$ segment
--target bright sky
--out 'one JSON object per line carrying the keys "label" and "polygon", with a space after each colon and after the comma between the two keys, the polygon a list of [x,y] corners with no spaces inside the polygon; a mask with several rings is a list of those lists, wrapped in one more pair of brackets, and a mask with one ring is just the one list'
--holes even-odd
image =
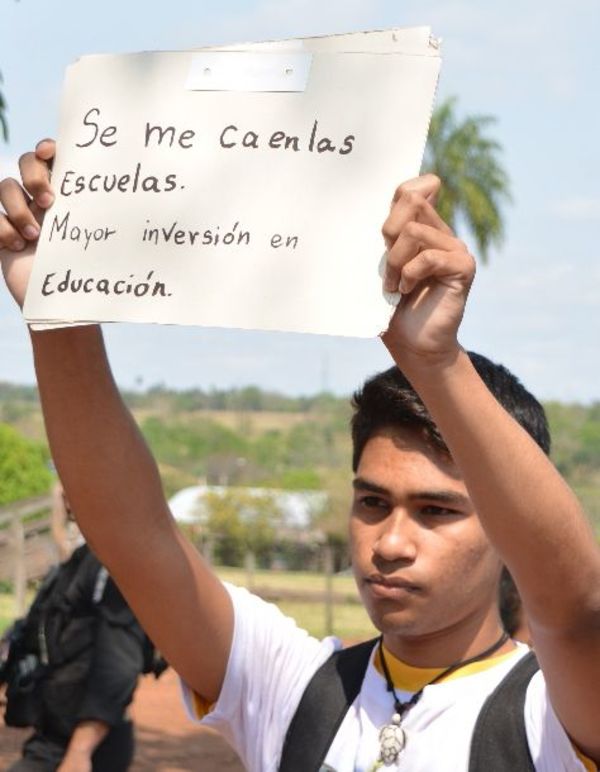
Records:
{"label": "bright sky", "polygon": [[[162,6],[136,0],[104,0],[99,3],[2,0],[0,11],[0,69],[5,80],[2,89],[9,106],[11,144],[0,146],[0,175],[15,174],[16,159],[41,137],[54,135],[63,73],[67,64],[83,53],[189,48],[211,44],[428,24],[443,41],[443,63],[440,96],[457,95],[462,112],[497,115],[494,133],[505,149],[505,161],[513,186],[514,205],[507,212],[507,242],[478,273],[463,328],[462,343],[511,367],[540,398],[587,402],[600,399],[600,257],[597,242],[600,230],[600,111],[598,99],[597,43],[600,24],[597,0],[472,2],[441,0],[253,0],[206,2],[173,0]],[[106,332],[117,378],[123,386],[162,384],[177,387],[224,387],[251,384],[295,394],[309,394],[324,388],[347,394],[368,375],[391,364],[380,342],[283,334],[120,325]],[[22,322],[5,293],[0,293],[0,380],[24,383],[34,382],[27,339]],[[374,119],[385,120],[385,105]]]}

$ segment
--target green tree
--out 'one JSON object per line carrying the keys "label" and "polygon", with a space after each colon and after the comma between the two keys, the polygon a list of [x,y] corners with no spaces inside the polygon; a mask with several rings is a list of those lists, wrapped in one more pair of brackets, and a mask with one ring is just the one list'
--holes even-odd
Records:
{"label": "green tree", "polygon": [[343,570],[349,566],[348,533],[352,497],[352,493],[350,472],[345,468],[328,469],[324,476],[324,483],[322,488],[326,495],[323,505],[315,514],[314,525],[324,533],[327,544],[333,549],[334,565],[336,571]]}
{"label": "green tree", "polygon": [[207,513],[206,526],[207,535],[215,540],[215,555],[217,562],[227,565],[240,565],[246,553],[250,552],[254,554],[261,565],[266,565],[270,554],[276,542],[277,528],[281,519],[281,514],[273,497],[266,493],[258,495],[240,488],[232,488],[219,492],[212,491],[206,494],[204,501]]}
{"label": "green tree", "polygon": [[245,456],[247,443],[245,439],[223,425],[209,419],[191,420],[180,420],[169,423],[156,416],[151,416],[142,422],[142,430],[158,461],[178,468],[191,474],[199,475],[206,473],[206,462],[209,457],[218,455]]}
{"label": "green tree", "polygon": [[0,506],[48,492],[52,478],[47,465],[47,454],[45,448],[41,445],[30,441],[21,436],[17,431],[5,424],[0,424]]}
{"label": "green tree", "polygon": [[502,149],[499,143],[487,135],[487,128],[497,120],[493,117],[477,115],[459,119],[456,112],[456,98],[452,97],[443,102],[434,112],[432,117],[423,168],[439,176],[444,183],[437,202],[437,208],[442,218],[456,231],[459,223],[464,222],[473,235],[478,252],[483,263],[487,262],[491,245],[501,245],[504,234],[504,225],[501,210],[502,203],[510,201],[510,185],[508,176],[499,159]]}

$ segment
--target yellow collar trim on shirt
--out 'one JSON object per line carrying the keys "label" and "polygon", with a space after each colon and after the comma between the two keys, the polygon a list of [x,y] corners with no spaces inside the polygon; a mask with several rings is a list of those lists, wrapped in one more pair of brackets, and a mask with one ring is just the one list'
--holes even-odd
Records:
{"label": "yellow collar trim on shirt", "polygon": [[204,718],[213,710],[215,703],[204,698],[195,692],[192,692],[192,705],[191,705],[194,716],[199,720]]}
{"label": "yellow collar trim on shirt", "polygon": [[[386,663],[394,686],[398,689],[409,692],[416,692],[445,670],[445,668],[420,668],[409,665],[397,658],[384,645]],[[516,649],[512,651],[470,664],[451,673],[446,678],[441,679],[439,683],[456,679],[484,671],[510,658],[515,653]],[[574,746],[574,750],[587,772],[598,772],[598,766]],[[379,673],[384,677],[379,646],[374,659],[374,665]]]}
{"label": "yellow collar trim on shirt", "polygon": [[577,756],[582,763],[586,771],[587,772],[598,772],[598,768],[594,761],[593,761],[586,756],[574,746],[573,747]]}
{"label": "yellow collar trim on shirt", "polygon": [[[402,691],[416,692],[445,670],[445,668],[420,668],[409,665],[397,658],[384,646],[385,659],[394,686]],[[458,669],[439,681],[439,683],[445,682],[484,671],[512,657],[516,650],[496,656],[481,661],[475,662]],[[374,666],[383,677],[384,673],[381,663],[380,651],[378,647],[374,660]]]}

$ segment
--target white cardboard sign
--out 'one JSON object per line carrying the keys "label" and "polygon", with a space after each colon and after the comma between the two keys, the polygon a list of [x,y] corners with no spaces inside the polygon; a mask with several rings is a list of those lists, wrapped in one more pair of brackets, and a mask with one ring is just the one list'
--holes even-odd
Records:
{"label": "white cardboard sign", "polygon": [[380,230],[396,186],[419,172],[440,65],[439,53],[426,28],[238,46],[234,49],[84,57],[68,69],[62,103],[57,155],[52,176],[57,199],[46,217],[25,308],[29,323],[58,325],[90,321],[133,321],[304,332],[365,337],[384,329],[391,309],[383,295],[378,268],[383,248]]}

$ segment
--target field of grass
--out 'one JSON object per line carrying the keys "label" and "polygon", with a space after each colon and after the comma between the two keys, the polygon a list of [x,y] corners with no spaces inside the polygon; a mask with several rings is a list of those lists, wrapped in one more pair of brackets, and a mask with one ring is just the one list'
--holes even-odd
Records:
{"label": "field of grass", "polygon": [[[333,577],[333,588],[336,601],[333,607],[333,634],[348,642],[353,642],[373,637],[376,633],[359,601],[353,577],[344,575]],[[296,593],[300,596],[304,593],[325,593],[325,577],[318,574],[305,572],[259,571],[254,572],[252,586],[257,589],[263,588],[276,595],[278,591],[285,593]],[[285,597],[277,603],[283,613],[295,619],[298,625],[313,635],[320,638],[326,636],[326,610],[323,600],[290,599]],[[14,620],[14,604],[12,594],[0,593],[0,635]],[[238,586],[248,586],[247,575],[243,569],[227,568],[217,568],[217,572],[222,579]]]}
{"label": "field of grass", "polygon": [[[333,579],[333,590],[336,600],[333,609],[333,634],[348,643],[373,637],[377,634],[360,602],[353,577],[347,575],[336,575]],[[273,592],[319,593],[325,590],[325,576],[314,573],[302,572],[259,571],[254,572],[252,586],[258,590],[264,588]],[[322,600],[284,599],[276,603],[282,612],[296,620],[297,624],[313,635],[320,638],[326,635],[326,614],[325,605]],[[216,570],[221,579],[240,586],[248,586],[248,576],[243,569],[227,568],[221,567]]]}
{"label": "field of grass", "polygon": [[[307,421],[307,416],[303,413],[264,411],[203,410],[188,410],[183,413],[187,422],[207,420],[220,424],[236,432],[243,432],[245,436],[256,436],[269,431],[288,431],[296,425]],[[167,403],[163,410],[152,408],[135,408],[133,412],[137,422],[142,423],[145,419],[155,417],[166,419],[179,415]]]}
{"label": "field of grass", "polygon": [[[347,644],[354,643],[375,637],[378,633],[372,625],[366,613],[361,605],[335,604],[333,611],[333,626],[332,633]],[[293,618],[300,627],[307,630],[310,634],[318,638],[322,638],[327,634],[325,620],[325,609],[323,603],[294,601],[283,601],[277,604],[283,613]]]}
{"label": "field of grass", "polygon": [[[319,592],[325,590],[325,579],[324,575],[313,572],[280,571],[270,570],[256,570],[253,575],[253,582],[255,587],[264,587],[274,590],[284,590],[302,592]],[[347,573],[333,576],[333,591],[337,594],[342,594],[358,602],[358,595],[353,577]],[[215,569],[221,579],[240,586],[247,586],[248,577],[244,568],[217,567]]]}

